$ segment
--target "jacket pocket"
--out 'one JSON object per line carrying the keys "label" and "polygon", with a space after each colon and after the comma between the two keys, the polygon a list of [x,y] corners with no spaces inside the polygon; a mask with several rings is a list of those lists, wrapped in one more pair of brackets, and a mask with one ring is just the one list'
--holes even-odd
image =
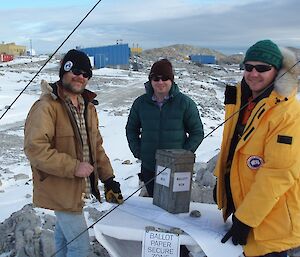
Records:
{"label": "jacket pocket", "polygon": [[75,148],[74,146],[76,145],[75,140],[75,135],[73,130],[67,126],[64,128],[60,127],[56,129],[55,144],[55,148],[59,151],[57,152],[62,152],[68,154],[72,156],[76,156],[75,152]]}
{"label": "jacket pocket", "polygon": [[292,224],[289,210],[287,205],[286,198],[285,196],[282,196],[278,202],[274,207],[271,212],[267,215],[262,223],[256,228],[254,228],[254,236],[256,240],[270,240],[283,238],[292,233]]}

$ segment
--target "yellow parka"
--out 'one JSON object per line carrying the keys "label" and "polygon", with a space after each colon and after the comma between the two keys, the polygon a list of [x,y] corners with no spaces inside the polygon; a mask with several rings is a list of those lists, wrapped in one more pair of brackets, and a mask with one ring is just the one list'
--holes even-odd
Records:
{"label": "yellow parka", "polygon": [[[62,99],[62,93],[60,87],[54,84],[52,89],[46,81],[42,81],[42,90],[43,94],[39,100],[35,102],[30,111],[26,120],[25,127],[24,150],[30,162],[33,176],[33,202],[39,207],[55,210],[75,212],[81,212],[84,204],[83,199],[86,184],[84,178],[74,176],[75,169],[79,164],[83,157],[83,152],[81,138],[74,118],[72,118]],[[86,89],[83,94],[86,104],[85,118],[90,148],[91,160],[94,167],[94,171],[91,177],[91,185],[93,194],[99,199],[98,180],[104,181],[113,176],[113,170],[110,162],[102,146],[102,138],[99,132],[99,127],[96,109],[91,101],[97,95]]]}
{"label": "yellow parka", "polygon": [[[253,110],[242,135],[235,149],[230,171],[230,186],[235,209],[235,215],[238,219],[252,228],[244,249],[246,256],[258,256],[273,252],[279,252],[300,246],[300,104],[296,98],[297,76],[291,71],[276,82],[274,89],[269,96],[259,101]],[[224,220],[228,218],[226,214],[227,203],[224,179],[228,154],[235,127],[239,116],[235,115],[224,124],[222,145],[215,171],[217,178],[217,199],[218,207],[223,210]],[[230,91],[235,91],[235,103],[231,102],[225,106],[225,119],[229,118],[233,113],[238,112],[241,106],[241,84]],[[291,67],[294,61],[282,50],[284,58],[283,70],[279,72],[278,77],[282,75],[286,67]]]}

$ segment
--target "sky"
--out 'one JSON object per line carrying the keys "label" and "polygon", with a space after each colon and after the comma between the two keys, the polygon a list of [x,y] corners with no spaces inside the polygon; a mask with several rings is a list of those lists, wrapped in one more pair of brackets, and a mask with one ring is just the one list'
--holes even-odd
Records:
{"label": "sky", "polygon": [[[116,44],[117,40],[129,44],[129,48],[137,45],[145,49],[166,46],[176,44],[186,44],[203,47],[207,47],[229,53],[244,51],[258,40],[269,38],[281,46],[291,46],[300,48],[300,8],[297,0],[184,0],[102,0],[62,47],[59,52],[65,52],[69,49],[77,46],[86,47],[109,45]],[[65,0],[61,1],[53,0],[2,0],[0,10],[1,33],[0,41],[5,43],[12,42],[30,48],[30,41],[36,53],[53,53],[88,12],[99,0]]]}

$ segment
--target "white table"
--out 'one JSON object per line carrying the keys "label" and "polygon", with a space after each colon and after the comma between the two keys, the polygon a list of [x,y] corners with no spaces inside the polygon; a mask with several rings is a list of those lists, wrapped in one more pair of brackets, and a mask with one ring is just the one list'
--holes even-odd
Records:
{"label": "white table", "polygon": [[[171,214],[152,204],[152,198],[134,197],[129,199],[126,203],[118,207],[102,220],[95,224],[94,229],[96,238],[103,246],[107,250],[111,257],[141,257],[143,236],[144,236],[145,227],[150,226],[157,228],[169,229],[176,226],[169,225],[173,222],[172,219],[175,218],[175,224],[180,227],[185,226],[184,231],[188,231],[192,234],[196,231],[205,231],[198,234],[203,238],[201,240],[208,240],[204,244],[212,248],[216,248],[216,242],[221,247],[228,247],[218,251],[231,251],[227,256],[234,257],[238,257],[242,251],[240,248],[235,247],[229,243],[225,245],[220,243],[220,239],[231,224],[224,224],[220,212],[215,205],[204,204],[200,203],[190,203],[190,211],[194,210],[198,210],[202,213],[200,218],[191,218],[188,214]],[[199,244],[198,235],[196,239],[189,235],[184,233],[179,236],[181,245],[186,245],[191,252],[198,257],[204,256]],[[206,253],[208,257],[217,255],[221,256],[220,252],[214,253],[215,249],[210,249],[210,256]],[[212,236],[213,231],[209,231],[210,228],[223,231]],[[180,221],[184,222],[189,221],[188,227]],[[197,224],[201,219],[202,225]]]}

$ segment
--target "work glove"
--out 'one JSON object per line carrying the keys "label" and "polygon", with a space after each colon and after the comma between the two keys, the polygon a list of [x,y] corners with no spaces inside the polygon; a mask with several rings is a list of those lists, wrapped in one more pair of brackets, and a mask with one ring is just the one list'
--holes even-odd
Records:
{"label": "work glove", "polygon": [[113,180],[113,177],[110,178],[104,182],[105,196],[106,201],[112,203],[122,204],[124,202],[123,197],[121,193],[120,187],[120,183],[116,181]]}
{"label": "work glove", "polygon": [[227,242],[230,237],[232,237],[232,241],[234,245],[246,245],[247,241],[247,238],[250,231],[251,227],[250,227],[239,220],[233,214],[232,219],[232,221],[233,223],[231,228],[225,235],[222,239],[221,242],[223,243]]}

